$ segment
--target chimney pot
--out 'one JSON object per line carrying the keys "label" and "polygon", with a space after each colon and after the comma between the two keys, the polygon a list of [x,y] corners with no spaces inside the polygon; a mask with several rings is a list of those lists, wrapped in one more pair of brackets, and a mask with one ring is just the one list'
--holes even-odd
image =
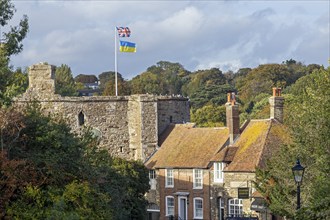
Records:
{"label": "chimney pot", "polygon": [[274,87],[273,90],[273,95],[274,97],[279,96],[281,96],[281,88]]}
{"label": "chimney pot", "polygon": [[275,87],[273,87],[273,96],[276,96],[276,92],[277,88]]}
{"label": "chimney pot", "polygon": [[227,102],[231,103],[233,105],[237,104],[236,103],[236,96],[234,92],[228,92],[227,95]]}

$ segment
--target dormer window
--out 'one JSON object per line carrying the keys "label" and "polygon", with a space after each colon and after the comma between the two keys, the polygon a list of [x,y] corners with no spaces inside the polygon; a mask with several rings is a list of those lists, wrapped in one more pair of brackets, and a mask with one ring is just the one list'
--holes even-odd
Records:
{"label": "dormer window", "polygon": [[225,164],[226,163],[219,162],[215,162],[214,165],[214,182],[219,183],[223,183],[224,179],[223,168],[224,170]]}

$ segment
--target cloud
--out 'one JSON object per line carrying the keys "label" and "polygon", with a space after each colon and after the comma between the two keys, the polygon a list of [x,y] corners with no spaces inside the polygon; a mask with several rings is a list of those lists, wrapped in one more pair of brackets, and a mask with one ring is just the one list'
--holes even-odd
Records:
{"label": "cloud", "polygon": [[223,70],[235,70],[242,67],[253,67],[265,62],[280,62],[291,58],[308,63],[312,62],[326,65],[329,54],[329,14],[325,2],[312,3],[308,2],[228,1],[100,1],[16,1],[17,15],[18,20],[22,14],[28,14],[30,21],[30,31],[27,38],[23,43],[25,48],[22,53],[12,58],[12,63],[16,66],[28,66],[41,61],[45,61],[57,65],[64,63],[69,65],[75,75],[82,73],[97,74],[109,70],[114,70],[114,38],[116,26],[130,26],[132,33],[131,37],[124,40],[137,43],[137,54],[118,53],[118,68],[125,78],[130,78],[144,71],[150,66],[161,60],[181,63],[185,68],[192,71],[196,69],[218,67]]}

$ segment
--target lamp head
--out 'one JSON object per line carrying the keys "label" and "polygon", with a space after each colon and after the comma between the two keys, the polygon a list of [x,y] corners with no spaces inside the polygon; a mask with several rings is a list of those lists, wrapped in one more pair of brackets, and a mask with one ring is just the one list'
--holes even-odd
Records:
{"label": "lamp head", "polygon": [[301,166],[299,159],[298,158],[296,164],[293,168],[292,166],[292,170],[294,178],[294,179],[297,185],[301,185],[303,178],[305,167]]}

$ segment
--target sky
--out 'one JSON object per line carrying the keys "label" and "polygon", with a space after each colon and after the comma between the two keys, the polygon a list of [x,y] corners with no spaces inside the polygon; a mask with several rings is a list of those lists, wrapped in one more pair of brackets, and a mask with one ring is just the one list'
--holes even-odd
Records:
{"label": "sky", "polygon": [[[164,0],[156,1],[147,0],[143,1],[115,1],[107,0],[75,1],[17,0],[13,2],[17,10],[11,24],[16,25],[25,13],[29,18],[30,31],[23,42],[24,48],[21,53],[11,58],[11,64],[15,67],[27,67],[40,62],[45,62],[58,66],[65,64],[70,67],[74,76],[81,74],[93,74],[98,75],[104,71],[115,71],[115,54],[117,54],[117,61],[118,71],[126,79],[130,79],[143,72],[149,67],[161,61],[179,62],[186,70],[193,71],[216,67],[225,72],[229,70],[234,71],[247,67],[254,68],[261,64],[272,63],[281,63],[286,60],[293,59],[307,65],[314,63],[329,67],[330,49],[329,21],[330,5],[328,0],[317,1],[313,0],[241,1],[237,0],[217,1],[168,1]],[[137,53],[129,53],[115,52],[115,45],[119,40],[115,41],[115,26],[129,27],[131,31],[131,37],[119,39],[135,43],[137,47]]]}

